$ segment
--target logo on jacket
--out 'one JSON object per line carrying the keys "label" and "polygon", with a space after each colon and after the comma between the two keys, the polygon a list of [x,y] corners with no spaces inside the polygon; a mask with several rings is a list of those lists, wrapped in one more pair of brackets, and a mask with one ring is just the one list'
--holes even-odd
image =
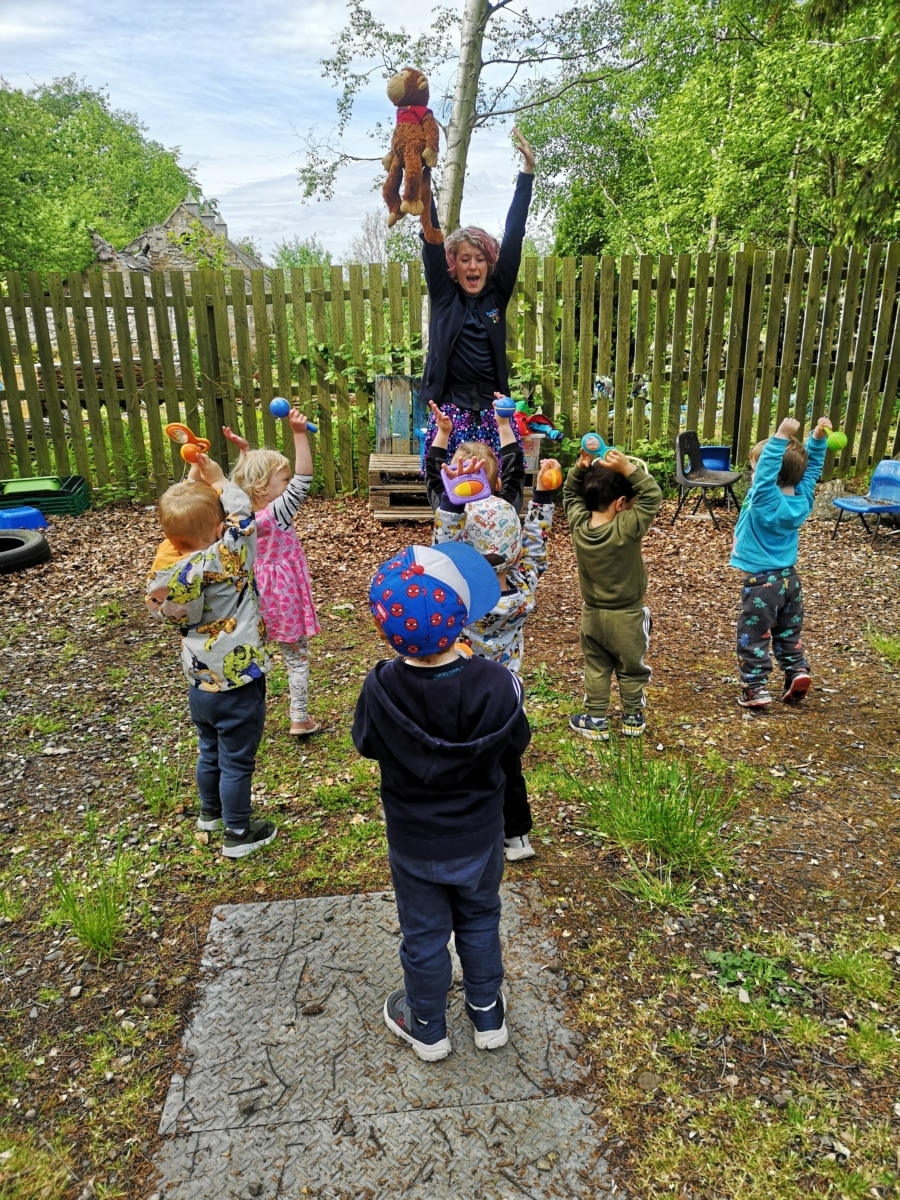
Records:
{"label": "logo on jacket", "polygon": [[488,311],[485,315],[495,324],[499,323],[500,319],[500,313],[499,309],[495,308]]}

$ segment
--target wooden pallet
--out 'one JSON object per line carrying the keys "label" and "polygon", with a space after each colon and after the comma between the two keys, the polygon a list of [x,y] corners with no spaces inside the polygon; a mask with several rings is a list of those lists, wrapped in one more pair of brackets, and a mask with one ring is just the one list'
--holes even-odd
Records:
{"label": "wooden pallet", "polygon": [[419,455],[413,454],[373,454],[369,460],[369,507],[376,519],[384,523],[403,521],[433,521],[433,513],[428,501]]}

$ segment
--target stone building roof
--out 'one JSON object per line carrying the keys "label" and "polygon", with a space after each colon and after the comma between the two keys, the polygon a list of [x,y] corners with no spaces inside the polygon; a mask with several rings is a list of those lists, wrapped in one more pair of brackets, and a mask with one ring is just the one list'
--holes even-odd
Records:
{"label": "stone building roof", "polygon": [[219,214],[204,204],[188,198],[177,205],[163,222],[149,227],[118,252],[95,231],[90,231],[98,265],[108,271],[192,270],[197,264],[177,238],[190,233],[195,222],[199,221],[209,232],[224,239],[226,269],[268,269],[265,263],[229,239],[226,224]]}

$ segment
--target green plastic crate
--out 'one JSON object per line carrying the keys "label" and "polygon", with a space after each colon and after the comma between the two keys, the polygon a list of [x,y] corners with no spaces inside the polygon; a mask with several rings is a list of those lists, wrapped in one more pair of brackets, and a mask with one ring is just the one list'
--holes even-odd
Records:
{"label": "green plastic crate", "polygon": [[24,505],[36,508],[46,515],[79,515],[88,509],[90,501],[86,480],[80,476],[69,476],[65,477],[49,476],[11,480],[0,480],[0,510]]}

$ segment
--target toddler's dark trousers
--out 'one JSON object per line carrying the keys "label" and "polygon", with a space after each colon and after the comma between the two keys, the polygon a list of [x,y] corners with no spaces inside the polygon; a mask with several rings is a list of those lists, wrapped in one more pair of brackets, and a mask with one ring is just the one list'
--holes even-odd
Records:
{"label": "toddler's dark trousers", "polygon": [[789,679],[800,671],[807,672],[809,668],[802,639],[803,609],[801,584],[795,568],[781,568],[746,576],[743,583],[737,631],[737,651],[741,683],[746,687],[763,686],[771,672],[773,655]]}
{"label": "toddler's dark trousers", "polygon": [[226,827],[238,830],[246,828],[251,817],[251,782],[265,719],[266,680],[263,676],[240,687],[217,692],[209,692],[193,687],[189,690],[190,713],[198,733],[199,751],[196,776],[202,808],[209,813],[220,813]]}
{"label": "toddler's dark trousers", "polygon": [[645,660],[652,623],[648,607],[641,606],[631,609],[614,610],[593,608],[584,604],[581,616],[581,646],[585,662],[584,681],[586,710],[593,717],[606,718],[609,709],[612,675],[617,678],[623,712],[627,715],[639,712],[646,706],[644,689],[651,677],[651,671]]}
{"label": "toddler's dark trousers", "polygon": [[530,832],[533,824],[531,811],[528,799],[526,782],[523,774],[521,756],[506,750],[501,760],[506,776],[503,813],[504,817],[504,834],[507,839],[524,835]]}
{"label": "toddler's dark trousers", "polygon": [[388,850],[402,939],[399,950],[407,999],[417,1019],[445,1025],[448,996],[452,983],[452,965],[448,945],[451,934],[455,934],[455,945],[462,966],[465,997],[472,1006],[487,1007],[495,1001],[504,977],[499,928],[501,908],[499,889],[504,867],[503,843],[499,837],[475,857],[440,861],[420,860],[399,854],[389,845]]}

